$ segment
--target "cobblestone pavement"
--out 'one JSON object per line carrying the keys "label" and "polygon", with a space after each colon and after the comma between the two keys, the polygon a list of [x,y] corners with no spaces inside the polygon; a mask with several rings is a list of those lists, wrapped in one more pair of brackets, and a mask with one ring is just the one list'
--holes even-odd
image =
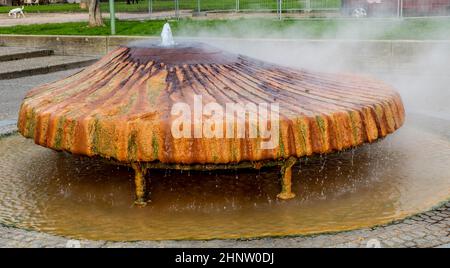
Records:
{"label": "cobblestone pavement", "polygon": [[[435,209],[406,219],[382,226],[332,234],[324,234],[320,235],[239,240],[178,241],[148,241],[126,242],[92,241],[72,241],[68,238],[44,233],[0,225],[0,247],[59,247],[74,246],[89,247],[261,247],[265,248],[282,247],[365,247],[369,244],[371,246],[392,247],[450,247],[450,201]],[[14,124],[20,102],[26,92],[34,86],[54,80],[72,74],[78,70],[72,70],[56,73],[16,79],[0,81],[0,135],[16,130]]]}

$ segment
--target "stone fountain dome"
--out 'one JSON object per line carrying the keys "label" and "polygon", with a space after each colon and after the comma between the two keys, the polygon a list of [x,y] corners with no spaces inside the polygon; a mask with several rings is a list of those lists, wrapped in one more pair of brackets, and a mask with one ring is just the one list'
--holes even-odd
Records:
{"label": "stone fountain dome", "polygon": [[[34,139],[37,144],[54,149],[89,156],[100,156],[126,162],[146,162],[159,161],[165,163],[201,164],[210,163],[231,163],[303,156],[341,150],[383,137],[400,127],[404,119],[404,111],[401,99],[393,89],[382,82],[371,78],[345,74],[328,74],[294,69],[267,63],[244,56],[225,52],[204,44],[191,43],[169,47],[135,45],[116,49],[88,68],[65,79],[44,85],[32,90],[26,95],[20,110],[18,126],[20,133],[26,137]],[[185,102],[192,105],[193,94],[201,94],[205,102],[213,101],[223,105],[227,103],[268,102],[278,102],[280,106],[280,147],[272,150],[258,150],[254,139],[210,139],[174,140],[170,132],[170,107],[177,102]]]}
{"label": "stone fountain dome", "polygon": [[[295,69],[264,62],[248,57],[223,51],[205,44],[187,43],[167,47],[137,44],[115,49],[91,66],[67,78],[35,88],[26,95],[19,112],[18,129],[23,136],[34,139],[36,144],[56,150],[92,157],[97,156],[119,163],[132,165],[136,172],[137,198],[139,204],[144,203],[144,178],[147,168],[169,166],[175,169],[185,165],[209,169],[250,162],[250,167],[260,168],[262,162],[282,162],[283,190],[279,197],[287,199],[295,196],[290,191],[291,167],[299,157],[338,151],[382,138],[402,126],[404,119],[404,109],[400,96],[394,89],[380,81],[367,77],[348,74],[332,74]],[[195,111],[193,98],[201,94],[203,104],[213,102],[223,106],[229,103],[279,103],[279,118],[269,125],[279,124],[279,145],[271,149],[261,149],[261,139],[245,137],[235,138],[174,138],[171,132],[173,120],[171,109],[175,103],[185,103]]]}

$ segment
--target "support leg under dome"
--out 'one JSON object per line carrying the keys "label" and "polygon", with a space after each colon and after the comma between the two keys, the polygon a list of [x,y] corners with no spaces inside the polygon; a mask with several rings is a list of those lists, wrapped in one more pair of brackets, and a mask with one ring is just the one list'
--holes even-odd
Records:
{"label": "support leg under dome", "polygon": [[147,203],[146,182],[145,177],[147,173],[147,168],[143,167],[138,163],[132,163],[132,166],[135,172],[135,200],[134,204],[137,206],[145,206]]}
{"label": "support leg under dome", "polygon": [[292,167],[296,162],[296,158],[293,157],[287,158],[281,168],[281,184],[282,188],[280,193],[276,196],[279,198],[285,200],[294,198],[295,196],[291,189],[292,168]]}

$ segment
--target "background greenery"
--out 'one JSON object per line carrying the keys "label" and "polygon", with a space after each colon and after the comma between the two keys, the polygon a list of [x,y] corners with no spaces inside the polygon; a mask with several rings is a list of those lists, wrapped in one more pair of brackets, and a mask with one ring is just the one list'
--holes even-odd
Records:
{"label": "background greenery", "polygon": [[[287,19],[280,21],[273,19],[202,20],[186,19],[170,22],[175,36],[195,36],[267,38],[302,38],[325,39],[409,39],[413,40],[428,39],[450,40],[450,18],[424,18],[420,19],[356,19],[309,19],[299,20]],[[62,23],[5,27],[0,27],[0,34],[26,34],[49,35],[110,35],[109,21],[105,20],[106,27],[92,28],[87,27],[87,22]],[[165,20],[148,20],[146,21],[118,21],[116,25],[118,35],[155,36],[159,35]]]}
{"label": "background greenery", "polygon": [[[42,5],[26,6],[24,11],[31,13],[74,12],[87,12],[84,10],[80,9],[79,4],[53,4],[49,5]],[[201,0],[201,11],[220,10],[234,10],[236,7],[236,0]],[[240,10],[245,10],[269,9],[276,10],[277,4],[277,0],[240,0]],[[115,8],[116,12],[148,12],[149,8],[149,0],[142,0],[137,4],[133,4],[129,5],[124,1],[115,1]],[[311,0],[311,4],[312,8],[339,8],[341,4],[341,0]],[[174,10],[174,0],[153,0],[153,11],[163,11]],[[304,8],[304,0],[283,0],[283,9],[299,9]],[[197,0],[179,0],[179,9],[197,10]],[[109,12],[109,3],[106,1],[102,1],[101,6],[101,11]],[[6,6],[0,6],[0,13],[7,13],[12,7]]]}

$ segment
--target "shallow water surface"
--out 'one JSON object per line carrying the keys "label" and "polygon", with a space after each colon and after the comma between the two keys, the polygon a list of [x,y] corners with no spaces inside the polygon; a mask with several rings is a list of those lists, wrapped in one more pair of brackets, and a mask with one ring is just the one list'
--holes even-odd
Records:
{"label": "shallow water surface", "polygon": [[280,188],[278,169],[216,171],[212,172],[186,172],[166,170],[151,170],[149,176],[152,202],[146,208],[136,208],[132,206],[134,196],[133,173],[131,169],[107,164],[97,160],[83,159],[37,146],[31,141],[16,135],[0,138],[0,223],[77,238],[115,240],[201,239],[252,237],[305,234],[345,230],[381,224],[429,209],[450,197],[450,122],[429,117],[408,115],[406,125],[382,141],[344,152],[303,160],[293,170],[293,189],[297,195],[295,199],[281,202],[275,198]]}

